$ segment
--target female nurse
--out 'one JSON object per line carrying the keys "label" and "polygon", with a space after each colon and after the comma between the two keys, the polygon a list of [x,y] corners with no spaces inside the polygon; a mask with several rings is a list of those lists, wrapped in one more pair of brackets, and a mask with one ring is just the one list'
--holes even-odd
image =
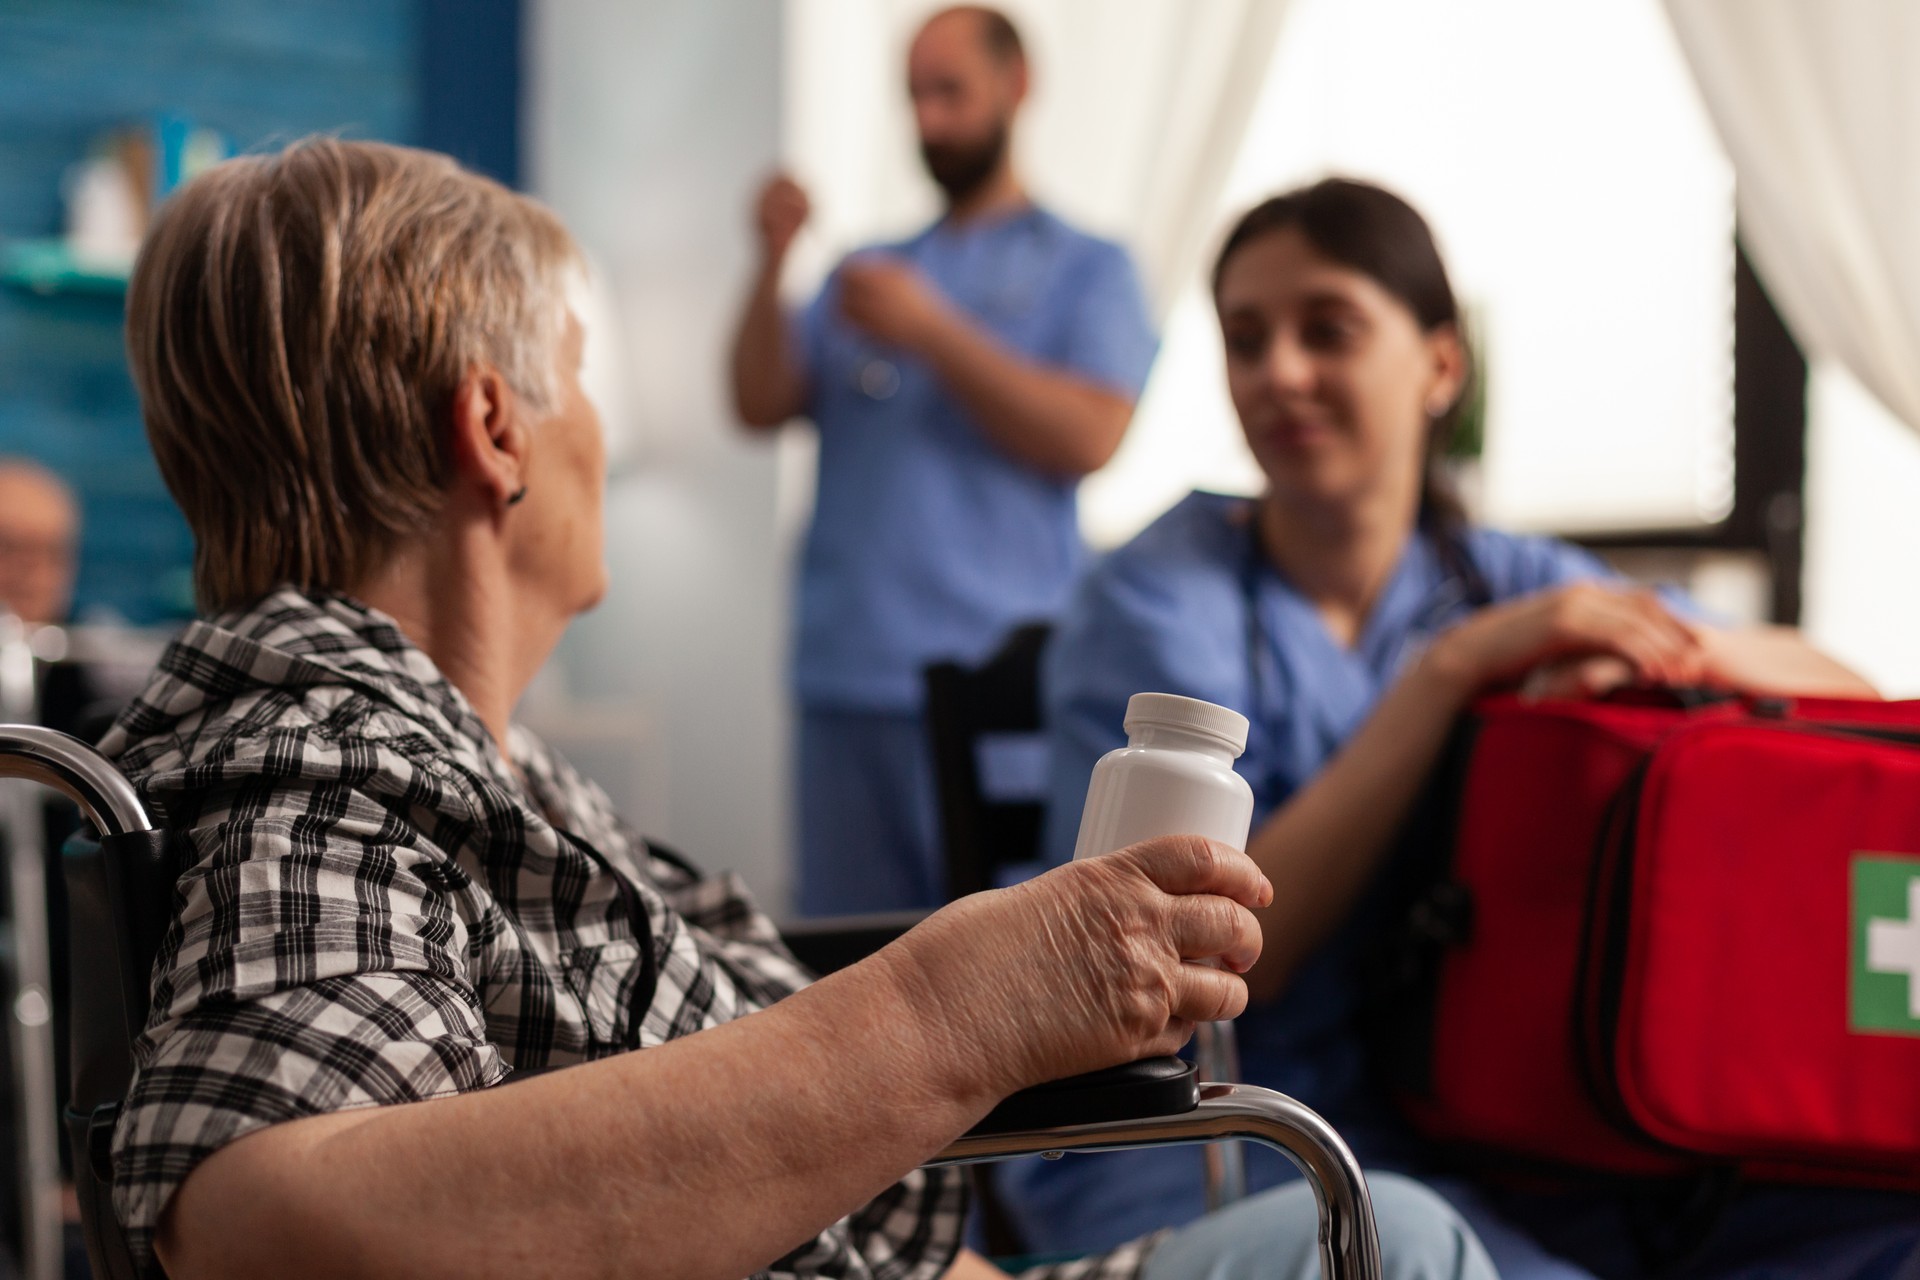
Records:
{"label": "female nurse", "polygon": [[[1680,617],[1655,593],[1628,587],[1590,554],[1552,539],[1512,536],[1469,523],[1437,464],[1460,411],[1471,362],[1448,276],[1424,219],[1398,196],[1366,183],[1331,179],[1259,204],[1228,235],[1212,276],[1230,395],[1268,489],[1258,500],[1195,492],[1098,565],[1085,581],[1050,647],[1045,680],[1053,747],[1048,854],[1069,858],[1092,764],[1123,742],[1122,713],[1132,692],[1171,691],[1237,708],[1250,718],[1249,745],[1238,766],[1257,797],[1250,851],[1277,887],[1262,920],[1267,949],[1248,977],[1253,1005],[1238,1023],[1244,1078],[1292,1094],[1329,1116],[1370,1166],[1419,1168],[1419,1149],[1366,1086],[1356,1021],[1358,951],[1379,914],[1394,836],[1459,712],[1478,691],[1511,682],[1542,696],[1587,693],[1635,680],[1873,696],[1865,683],[1782,628],[1719,630]],[[1204,1212],[1198,1160],[1136,1151],[1096,1162],[1025,1163],[998,1171],[1004,1199],[1029,1248],[1094,1248],[1111,1235],[1184,1222]],[[1506,1276],[1584,1276],[1494,1213],[1469,1186],[1451,1185]],[[1249,1150],[1249,1180],[1256,1188],[1293,1175],[1283,1162]]]}

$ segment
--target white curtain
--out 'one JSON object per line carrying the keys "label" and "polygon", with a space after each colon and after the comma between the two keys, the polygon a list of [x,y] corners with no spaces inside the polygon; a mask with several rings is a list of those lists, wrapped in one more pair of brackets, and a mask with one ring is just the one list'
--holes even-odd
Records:
{"label": "white curtain", "polygon": [[[1223,187],[1269,67],[1287,0],[1005,0],[1002,7],[1021,29],[1032,60],[1034,91],[1017,140],[1022,171],[1038,198],[1080,225],[1121,240],[1132,249],[1161,319],[1205,252]],[[920,169],[905,92],[904,53],[914,31],[940,4],[935,0],[787,0],[786,155],[813,199],[816,213],[796,282],[808,286],[837,254],[878,234],[904,233],[937,212],[935,193]]]}
{"label": "white curtain", "polygon": [[1800,341],[1815,355],[1842,364],[1910,428],[1920,428],[1920,160],[1920,6],[1909,0],[1667,0],[1668,13],[1735,168],[1741,231],[1768,290]]}

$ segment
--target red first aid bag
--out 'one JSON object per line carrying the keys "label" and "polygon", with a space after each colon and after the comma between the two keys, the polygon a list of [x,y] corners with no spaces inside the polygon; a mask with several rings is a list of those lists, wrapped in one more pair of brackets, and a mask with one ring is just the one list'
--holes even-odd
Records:
{"label": "red first aid bag", "polygon": [[1411,892],[1392,909],[1376,1019],[1386,1073],[1414,1126],[1432,1138],[1536,1167],[1664,1177],[1724,1168],[1771,1179],[1920,1186],[1920,704],[1837,700],[1698,700],[1658,691],[1598,701],[1525,704],[1512,697],[1489,698],[1472,709],[1414,824],[1407,851]]}

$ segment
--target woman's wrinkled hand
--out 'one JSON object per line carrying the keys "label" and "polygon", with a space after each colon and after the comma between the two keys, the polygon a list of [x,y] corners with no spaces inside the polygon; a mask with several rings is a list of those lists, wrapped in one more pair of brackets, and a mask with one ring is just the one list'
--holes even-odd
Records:
{"label": "woman's wrinkled hand", "polygon": [[1562,674],[1556,685],[1579,685],[1591,676],[1597,684],[1617,683],[1619,668],[1612,663],[1582,663],[1583,659],[1612,659],[1624,665],[1633,678],[1647,682],[1679,685],[1698,683],[1706,676],[1706,657],[1698,634],[1671,613],[1654,592],[1584,581],[1484,608],[1436,638],[1427,655],[1428,666],[1455,682],[1464,697],[1490,685],[1517,680],[1546,665]]}
{"label": "woman's wrinkled hand", "polygon": [[1233,1018],[1246,1007],[1245,972],[1261,951],[1260,927],[1249,909],[1269,904],[1273,888],[1251,860],[1236,849],[1194,837],[1165,837],[1099,857],[1075,861],[1013,888],[974,895],[946,907],[880,954],[908,984],[917,1021],[963,1084],[995,1099],[1024,1087],[1179,1049],[1198,1021]]}

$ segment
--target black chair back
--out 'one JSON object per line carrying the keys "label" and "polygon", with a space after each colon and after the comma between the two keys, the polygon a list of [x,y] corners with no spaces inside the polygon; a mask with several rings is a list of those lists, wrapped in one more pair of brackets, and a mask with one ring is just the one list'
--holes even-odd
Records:
{"label": "black chair back", "polygon": [[0,777],[21,777],[50,786],[74,800],[100,836],[70,840],[63,860],[69,892],[71,1091],[65,1119],[89,1260],[96,1280],[135,1280],[133,1259],[112,1208],[111,1137],[133,1075],[133,1043],[144,1027],[149,1009],[151,970],[170,918],[176,866],[167,836],[155,828],[131,784],[101,754],[76,738],[34,725],[0,725]]}
{"label": "black chair back", "polygon": [[994,655],[977,668],[950,662],[929,666],[925,673],[926,717],[935,768],[949,901],[993,887],[1000,867],[1031,861],[1039,856],[1045,807],[1037,794],[1009,796],[995,794],[984,783],[981,764],[983,746],[991,746],[994,739],[1037,738],[1043,727],[1039,680],[1040,662],[1051,628],[1042,622],[1017,628]]}
{"label": "black chair back", "polygon": [[112,1205],[112,1137],[134,1074],[133,1045],[148,1020],[152,968],[170,918],[176,863],[167,833],[149,830],[94,838],[86,831],[70,839],[64,852],[71,926],[71,1096],[64,1116],[89,1256],[96,1280],[131,1280],[137,1274]]}

